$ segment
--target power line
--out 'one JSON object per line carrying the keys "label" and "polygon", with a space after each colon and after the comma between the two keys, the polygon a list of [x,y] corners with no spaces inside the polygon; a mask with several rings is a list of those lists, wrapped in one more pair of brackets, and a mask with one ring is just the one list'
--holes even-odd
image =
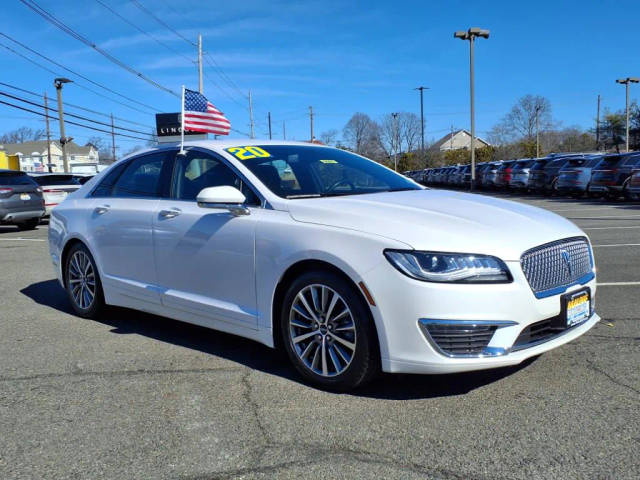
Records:
{"label": "power line", "polygon": [[[112,115],[100,112],[84,107],[70,103],[64,101],[64,105],[70,107],[85,111],[108,118]],[[41,94],[19,87],[4,82],[0,82],[0,85],[14,89],[22,92],[27,93],[36,97],[41,98],[42,96]],[[147,128],[152,128],[151,126],[119,117],[114,116],[114,118],[122,122],[128,123],[140,126]]]}
{"label": "power line", "polygon": [[154,19],[158,23],[166,28],[192,46],[197,47],[197,44],[188,39],[177,31],[175,30],[158,17],[152,12],[145,7],[136,0],[131,0],[131,4],[132,3],[142,11]]}
{"label": "power line", "polygon": [[[129,101],[142,106],[155,112],[159,112],[159,110],[120,93],[106,86],[94,81],[83,75],[72,70],[18,41],[2,32],[0,32],[0,36],[4,37],[28,51],[68,72],[81,78],[88,82],[125,99]],[[46,67],[41,65],[7,46],[3,45],[2,46],[30,62],[37,65],[55,75],[59,74]],[[116,100],[110,99],[111,100],[143,113],[147,113]],[[98,95],[108,99],[110,98],[98,93]],[[86,87],[82,87],[94,93],[94,91]]]}
{"label": "power line", "polygon": [[[0,95],[29,104],[35,106],[45,109],[44,105],[34,102],[0,91]],[[72,113],[66,113],[66,115],[71,117],[76,118],[94,123],[99,125],[108,126],[112,124],[103,122]],[[135,133],[146,135],[149,133],[124,127],[114,126],[114,128]],[[52,107],[48,107],[47,109],[58,113],[58,110]]]}
{"label": "power line", "polygon": [[142,29],[136,24],[120,14],[115,10],[106,4],[101,0],[94,0],[108,10],[114,15],[144,35],[150,38],[157,43],[172,52],[186,59],[191,62],[194,60],[188,57],[167,44],[158,39],[154,36]]}
{"label": "power line", "polygon": [[248,99],[248,97],[226,73],[222,69],[212,56],[207,52],[205,52],[205,61],[213,68],[214,68],[220,77],[227,82],[227,83],[231,88],[236,90],[243,98]]}
{"label": "power line", "polygon": [[19,1],[49,22],[64,32],[93,49],[115,64],[128,71],[132,74],[161,90],[180,98],[180,95],[169,88],[164,86],[141,73],[103,49],[99,47],[92,41],[72,29],[41,7],[33,0],[21,0]]}
{"label": "power line", "polygon": [[[46,116],[45,114],[34,110],[29,109],[24,107],[0,100],[0,104],[3,104],[20,110],[25,111],[36,114],[42,116]],[[65,120],[65,122],[73,125],[88,129],[105,133],[111,135],[111,131],[101,129],[93,127],[69,120]],[[115,135],[130,138],[146,141],[151,140],[153,137],[143,138],[134,136],[121,133],[115,133]],[[59,118],[50,116],[51,119],[56,120]]]}

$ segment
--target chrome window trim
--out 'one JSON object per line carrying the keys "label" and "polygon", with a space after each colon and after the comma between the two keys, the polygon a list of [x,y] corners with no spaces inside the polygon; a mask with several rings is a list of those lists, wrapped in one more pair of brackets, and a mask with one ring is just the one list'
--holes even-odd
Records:
{"label": "chrome window trim", "polygon": [[475,358],[484,358],[502,356],[507,354],[510,350],[500,347],[485,347],[483,351],[479,354],[453,354],[443,351],[433,339],[427,328],[428,325],[454,325],[483,326],[497,326],[496,331],[501,328],[517,325],[518,323],[514,321],[475,320],[461,320],[433,319],[421,318],[418,322],[421,327],[425,327],[420,329],[426,339],[436,352],[448,358],[458,358],[462,359]]}

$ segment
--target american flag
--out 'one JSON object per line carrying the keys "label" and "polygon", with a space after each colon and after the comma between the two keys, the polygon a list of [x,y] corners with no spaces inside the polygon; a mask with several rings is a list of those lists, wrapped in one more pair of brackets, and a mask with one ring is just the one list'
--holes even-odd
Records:
{"label": "american flag", "polygon": [[184,89],[184,126],[185,130],[201,132],[207,132],[219,135],[228,135],[230,131],[230,123],[223,113],[219,110],[201,94],[198,92]]}

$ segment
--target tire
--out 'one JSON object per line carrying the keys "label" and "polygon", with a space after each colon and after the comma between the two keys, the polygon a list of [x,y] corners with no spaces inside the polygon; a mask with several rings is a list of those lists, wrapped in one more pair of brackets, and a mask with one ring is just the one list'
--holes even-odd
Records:
{"label": "tire", "polygon": [[21,231],[32,230],[36,229],[40,221],[40,218],[35,218],[16,224],[17,228]]}
{"label": "tire", "polygon": [[104,297],[101,283],[95,262],[91,254],[85,245],[78,243],[71,248],[66,257],[64,268],[64,277],[66,289],[70,302],[75,313],[81,317],[93,319],[97,318],[105,308]]}
{"label": "tire", "polygon": [[305,381],[322,388],[334,391],[347,391],[366,384],[379,372],[380,358],[378,341],[370,311],[356,289],[341,277],[331,272],[319,270],[306,273],[297,278],[289,287],[284,297],[280,316],[282,341],[290,361]]}

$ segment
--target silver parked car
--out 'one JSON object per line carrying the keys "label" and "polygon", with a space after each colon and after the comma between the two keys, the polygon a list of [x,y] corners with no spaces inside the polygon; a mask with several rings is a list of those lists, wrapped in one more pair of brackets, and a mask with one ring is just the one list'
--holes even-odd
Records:
{"label": "silver parked car", "polygon": [[512,167],[511,176],[509,180],[508,187],[514,190],[526,190],[527,188],[530,169],[534,163],[535,159],[522,159],[513,164]]}

